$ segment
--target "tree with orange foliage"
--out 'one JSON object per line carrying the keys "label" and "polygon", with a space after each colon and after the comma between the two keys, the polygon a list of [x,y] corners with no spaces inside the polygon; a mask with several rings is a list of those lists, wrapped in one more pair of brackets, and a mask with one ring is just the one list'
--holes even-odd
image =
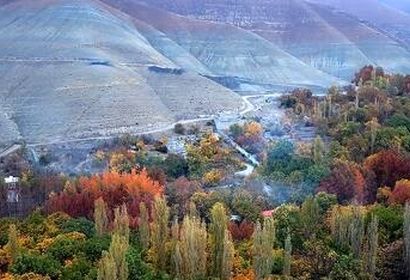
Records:
{"label": "tree with orange foliage", "polygon": [[263,130],[263,128],[261,124],[257,122],[253,121],[252,121],[250,122],[249,122],[244,125],[244,129],[245,135],[246,137],[259,136],[262,134]]}
{"label": "tree with orange foliage", "polygon": [[139,172],[133,170],[129,173],[119,173],[115,171],[109,171],[99,175],[94,175],[90,177],[81,177],[75,185],[74,190],[68,191],[66,190],[60,193],[52,195],[46,203],[45,209],[50,213],[59,212],[64,212],[73,217],[85,217],[92,218],[94,211],[94,201],[101,197],[107,204],[108,214],[112,219],[112,210],[126,203],[131,219],[138,217],[139,213],[139,203],[143,201],[149,203],[153,201],[154,197],[161,195],[163,192],[163,186],[150,178],[146,170]]}
{"label": "tree with orange foliage", "polygon": [[393,190],[388,200],[390,204],[404,204],[408,201],[410,200],[410,180],[404,179],[403,180],[397,181]]}

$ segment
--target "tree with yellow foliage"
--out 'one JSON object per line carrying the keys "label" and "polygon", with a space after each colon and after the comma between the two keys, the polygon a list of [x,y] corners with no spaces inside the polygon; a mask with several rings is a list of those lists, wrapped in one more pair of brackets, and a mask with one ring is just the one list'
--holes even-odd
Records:
{"label": "tree with yellow foliage", "polygon": [[18,240],[18,232],[15,224],[11,224],[9,227],[8,236],[8,242],[6,246],[7,250],[9,253],[11,257],[11,262],[14,262],[19,254],[20,248]]}
{"label": "tree with yellow foliage", "polygon": [[233,243],[229,232],[227,226],[228,222],[228,218],[226,214],[226,210],[222,203],[216,203],[211,210],[211,222],[209,230],[210,236],[210,244],[211,248],[212,262],[211,276],[223,280],[230,279],[232,270],[234,251]]}
{"label": "tree with yellow foliage", "polygon": [[105,202],[102,197],[99,197],[95,202],[94,219],[96,232],[98,236],[102,236],[103,235],[107,232],[108,228],[109,222],[107,215],[107,206]]}
{"label": "tree with yellow foliage", "polygon": [[167,243],[169,240],[169,229],[168,225],[169,221],[169,208],[164,197],[156,197],[154,202],[153,213],[153,221],[151,227],[151,251],[154,265],[156,269],[164,271],[166,267],[167,263],[166,254],[167,256]]}

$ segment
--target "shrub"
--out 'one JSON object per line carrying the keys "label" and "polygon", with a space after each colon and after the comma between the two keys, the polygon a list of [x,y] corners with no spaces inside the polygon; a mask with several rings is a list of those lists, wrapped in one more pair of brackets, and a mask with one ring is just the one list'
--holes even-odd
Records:
{"label": "shrub", "polygon": [[48,255],[34,255],[26,253],[23,253],[16,258],[16,260],[11,267],[10,270],[13,274],[21,275],[32,272],[40,275],[49,276],[53,279],[57,279],[60,274],[61,266],[58,261],[53,258],[52,256]]}
{"label": "shrub", "polygon": [[184,135],[186,131],[185,127],[182,124],[178,123],[174,126],[174,132],[177,134]]}

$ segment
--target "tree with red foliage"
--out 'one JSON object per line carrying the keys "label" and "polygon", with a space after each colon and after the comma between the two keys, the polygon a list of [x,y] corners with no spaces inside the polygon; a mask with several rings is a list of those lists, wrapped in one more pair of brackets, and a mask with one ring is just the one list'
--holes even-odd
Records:
{"label": "tree with red foliage", "polygon": [[359,167],[354,163],[346,161],[338,160],[333,165],[331,174],[326,178],[322,180],[316,192],[324,192],[336,195],[340,203],[347,203],[353,201],[353,200],[359,203],[364,203],[365,199],[365,195],[366,183],[364,176]]}
{"label": "tree with red foliage", "polygon": [[410,200],[410,180],[402,179],[404,180],[397,181],[393,190],[390,196],[389,201],[390,204],[404,204],[408,201]]}
{"label": "tree with red foliage", "polygon": [[385,150],[370,156],[365,160],[364,164],[364,168],[374,173],[375,175],[376,188],[387,186],[392,188],[397,181],[403,179],[410,179],[410,157],[409,155],[392,150]]}
{"label": "tree with red foliage", "polygon": [[190,206],[190,201],[193,194],[201,190],[200,184],[196,181],[190,181],[185,177],[181,177],[173,182],[169,183],[166,187],[165,192],[167,196],[167,200],[169,204],[178,207],[178,215],[181,217],[185,215]]}
{"label": "tree with red foliage", "polygon": [[46,203],[45,208],[48,213],[60,212],[64,212],[73,217],[85,217],[92,218],[94,210],[94,201],[101,197],[107,204],[108,210],[108,216],[112,219],[112,210],[124,204],[127,205],[131,223],[132,225],[139,215],[139,203],[143,201],[150,205],[153,199],[163,193],[163,187],[157,182],[152,180],[145,169],[140,172],[134,170],[129,173],[119,173],[115,171],[106,172],[101,175],[96,175],[89,177],[83,177],[79,179],[77,183],[72,183],[61,192],[51,196]]}
{"label": "tree with red foliage", "polygon": [[368,81],[372,80],[372,74],[374,70],[374,67],[371,65],[366,65],[357,73],[355,74],[355,78],[353,81],[357,86],[361,80],[364,83]]}
{"label": "tree with red foliage", "polygon": [[249,240],[252,236],[254,231],[254,227],[255,225],[251,222],[247,220],[243,220],[240,224],[234,221],[231,221],[228,226],[230,232],[233,239],[233,240],[238,241]]}
{"label": "tree with red foliage", "polygon": [[410,92],[410,75],[406,75],[404,79],[404,86],[403,84],[404,93],[409,94]]}

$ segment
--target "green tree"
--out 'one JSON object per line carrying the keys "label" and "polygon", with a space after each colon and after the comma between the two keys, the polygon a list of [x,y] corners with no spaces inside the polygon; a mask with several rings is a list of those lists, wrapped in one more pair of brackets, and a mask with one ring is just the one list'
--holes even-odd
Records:
{"label": "green tree", "polygon": [[291,266],[292,256],[292,248],[291,237],[289,234],[287,238],[286,237],[285,245],[283,270],[283,274],[287,279],[290,275]]}
{"label": "green tree", "polygon": [[128,273],[127,252],[129,248],[129,218],[126,206],[124,205],[120,207],[115,209],[114,212],[115,216],[114,221],[114,226],[112,238],[110,247],[108,253],[105,251],[101,260],[100,261],[98,272],[98,280],[109,280],[113,279],[118,280],[128,280]]}
{"label": "green tree", "polygon": [[234,214],[238,214],[239,215],[243,218],[247,220],[255,222],[256,220],[260,218],[261,208],[256,203],[255,205],[255,200],[249,192],[245,190],[241,190],[236,192],[235,191],[232,202],[232,207],[231,207]]}
{"label": "green tree", "polygon": [[253,237],[253,246],[252,250],[253,256],[253,265],[256,276],[256,279],[265,279],[271,274],[273,262],[273,249],[275,241],[275,227],[273,218],[265,218],[262,225],[258,222],[256,226],[255,231]]}
{"label": "green tree", "polygon": [[105,202],[102,197],[101,197],[96,200],[95,201],[95,206],[94,215],[95,227],[97,235],[100,236],[104,235],[108,230],[109,221],[107,215],[107,206]]}
{"label": "green tree", "polygon": [[20,248],[18,241],[18,234],[17,229],[15,224],[11,224],[9,227],[8,234],[8,241],[7,245],[6,245],[11,257],[12,262],[14,262],[19,254]]}
{"label": "green tree", "polygon": [[10,272],[14,274],[21,275],[32,272],[41,275],[48,276],[53,279],[57,279],[60,275],[61,269],[61,264],[56,260],[52,257],[48,255],[37,255],[26,253],[21,253],[16,259],[10,268]]}
{"label": "green tree", "polygon": [[404,216],[403,229],[403,235],[405,252],[404,256],[405,260],[405,267],[407,271],[407,275],[410,279],[410,204],[408,201],[405,206]]}
{"label": "green tree", "polygon": [[157,197],[154,202],[153,213],[153,220],[151,228],[151,246],[154,265],[158,270],[165,271],[167,263],[166,254],[167,256],[167,249],[166,245],[169,238],[169,230],[168,226],[169,220],[169,209],[166,202],[165,198],[161,197]]}
{"label": "green tree", "polygon": [[223,280],[230,279],[231,275],[232,268],[232,264],[234,252],[233,245],[229,232],[227,228],[228,219],[226,213],[225,207],[220,203],[216,203],[211,210],[210,238],[211,249],[212,259],[212,264],[211,275],[216,278]]}
{"label": "green tree", "polygon": [[352,221],[351,221],[349,229],[350,239],[350,243],[354,256],[359,259],[361,254],[362,247],[364,236],[365,231],[364,216],[361,210],[358,206],[354,206],[353,209]]}
{"label": "green tree", "polygon": [[304,202],[302,205],[300,213],[301,214],[301,218],[303,225],[303,232],[305,239],[307,239],[315,236],[311,236],[316,232],[317,232],[320,222],[320,210],[319,205],[316,199],[312,197],[308,197]]}
{"label": "green tree", "polygon": [[323,141],[321,137],[318,135],[315,139],[313,145],[313,157],[315,164],[320,164],[323,162],[325,154],[325,146]]}
{"label": "green tree", "polygon": [[375,279],[376,272],[376,268],[378,249],[378,219],[376,216],[372,216],[371,222],[368,226],[367,231],[367,263],[366,261],[367,267],[367,271],[370,275],[371,279]]}

